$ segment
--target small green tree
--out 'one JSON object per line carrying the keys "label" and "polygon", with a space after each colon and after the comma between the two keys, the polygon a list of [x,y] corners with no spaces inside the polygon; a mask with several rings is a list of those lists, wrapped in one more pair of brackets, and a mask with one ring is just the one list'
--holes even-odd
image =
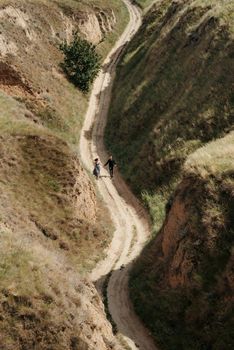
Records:
{"label": "small green tree", "polygon": [[96,46],[92,44],[86,40],[79,37],[77,33],[74,34],[73,41],[69,44],[66,42],[60,45],[60,49],[64,52],[64,61],[61,65],[64,71],[72,83],[84,92],[88,92],[91,84],[92,84],[100,69],[101,65],[101,57],[97,54],[96,50]]}

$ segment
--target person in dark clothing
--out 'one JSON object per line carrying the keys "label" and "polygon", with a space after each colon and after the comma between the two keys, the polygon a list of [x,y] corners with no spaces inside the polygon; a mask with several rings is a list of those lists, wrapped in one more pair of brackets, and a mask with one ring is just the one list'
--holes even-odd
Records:
{"label": "person in dark clothing", "polygon": [[117,166],[116,161],[115,163],[115,159],[114,161],[111,154],[108,160],[104,165],[104,166],[108,165],[109,167],[110,177],[113,178],[113,171],[115,166]]}

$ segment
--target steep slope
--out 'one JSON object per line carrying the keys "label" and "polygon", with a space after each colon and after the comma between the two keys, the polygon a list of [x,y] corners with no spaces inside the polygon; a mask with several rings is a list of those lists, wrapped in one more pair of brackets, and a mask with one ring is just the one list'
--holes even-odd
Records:
{"label": "steep slope", "polygon": [[[159,221],[163,221],[162,208],[177,182],[181,167],[188,155],[203,144],[217,137],[224,135],[233,126],[233,96],[230,88],[233,84],[233,51],[233,5],[231,1],[186,1],[173,2],[164,0],[156,3],[145,18],[142,28],[130,45],[119,67],[113,93],[113,100],[106,132],[106,141],[107,145],[117,157],[123,173],[134,189],[139,195],[143,192],[148,205],[152,208],[153,215],[157,214],[157,230]],[[157,197],[153,196],[157,187]]]}
{"label": "steep slope", "polygon": [[224,350],[233,349],[234,343],[234,321],[233,317],[234,305],[233,301],[234,289],[234,257],[233,253],[234,235],[234,223],[233,219],[234,201],[234,132],[224,138],[212,143],[196,152],[187,160],[183,173],[183,180],[177,188],[169,211],[162,229],[157,238],[145,250],[135,266],[131,280],[131,296],[138,312],[142,317],[163,349],[207,349]]}
{"label": "steep slope", "polygon": [[[17,226],[17,230],[1,222],[0,227],[0,233],[1,241],[0,246],[1,252],[0,275],[1,280],[0,301],[0,348],[6,350],[25,349],[29,350],[36,349],[86,350],[93,349],[96,345],[99,349],[106,350],[111,348],[117,349],[110,325],[106,320],[103,305],[93,285],[79,276],[76,269],[71,265],[60,251],[55,249],[41,238],[41,232],[29,224],[27,229]],[[23,226],[21,218],[21,226]]]}
{"label": "steep slope", "polygon": [[[108,318],[111,322],[116,335],[125,349],[134,350],[154,350],[156,349],[153,339],[134,311],[129,295],[128,285],[131,263],[135,257],[139,255],[143,246],[148,239],[150,232],[146,213],[136,198],[131,192],[122,179],[117,171],[115,171],[114,179],[111,180],[109,172],[102,168],[100,180],[97,184],[101,194],[111,214],[115,226],[115,230],[112,241],[106,252],[106,257],[95,266],[90,276],[99,290],[103,292],[103,298]],[[89,103],[89,107],[87,111],[85,120],[80,139],[80,148],[83,162],[88,169],[93,165],[93,159],[98,155],[104,165],[108,156],[103,143],[103,138],[108,112],[108,107],[110,103],[111,91],[117,63],[120,58],[120,54],[139,28],[141,23],[141,18],[139,9],[128,0],[124,0],[129,11],[130,15],[130,20],[123,34],[104,61],[104,68],[95,81]]]}
{"label": "steep slope", "polygon": [[93,286],[79,275],[87,273],[101,256],[110,239],[111,224],[107,214],[103,215],[104,207],[97,204],[95,189],[80,163],[77,149],[80,130],[88,99],[68,83],[61,70],[59,65],[63,58],[58,45],[65,39],[70,40],[73,31],[77,30],[89,40],[97,44],[99,52],[104,55],[123,29],[128,19],[127,12],[121,1],[53,1],[35,0],[27,1],[1,0],[0,5],[0,185],[1,190],[0,203],[0,259],[0,348],[6,350],[15,349],[89,349],[96,347],[103,349],[116,348],[110,326],[105,317],[102,304]]}
{"label": "steep slope", "polygon": [[71,0],[62,2],[52,1],[47,2],[40,0],[15,2],[9,1],[0,1],[1,7],[0,13],[1,23],[0,45],[1,59],[1,71],[0,86],[7,94],[15,96],[25,104],[28,109],[39,117],[39,121],[45,126],[56,132],[65,139],[73,143],[77,142],[85,110],[87,106],[87,99],[66,81],[59,66],[63,58],[59,46],[63,40],[71,40],[73,32],[77,31],[89,40],[98,45],[99,53],[104,55],[122,30],[127,21],[127,13],[120,0],[108,2],[108,6],[104,8],[100,7],[105,1],[78,2]]}
{"label": "steep slope", "polygon": [[233,191],[233,134],[234,116],[233,81],[234,27],[233,16],[234,6],[232,1],[172,1],[164,0],[156,3],[147,14],[140,30],[131,43],[119,65],[113,92],[113,98],[105,137],[107,146],[113,153],[123,174],[138,196],[144,200],[151,213],[154,226],[154,234],[159,233],[144,250],[133,269],[130,285],[130,293],[137,312],[151,330],[161,349],[211,349],[224,350],[233,348]]}

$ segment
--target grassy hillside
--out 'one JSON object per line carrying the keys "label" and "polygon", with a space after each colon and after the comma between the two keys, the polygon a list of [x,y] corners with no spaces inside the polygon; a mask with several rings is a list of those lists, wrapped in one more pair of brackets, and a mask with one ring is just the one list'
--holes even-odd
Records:
{"label": "grassy hillside", "polygon": [[[44,125],[55,132],[66,141],[76,144],[79,137],[79,133],[87,105],[88,97],[79,92],[64,79],[62,71],[59,66],[63,59],[62,54],[59,49],[59,44],[65,40],[71,40],[73,31],[78,30],[83,36],[97,44],[97,51],[104,57],[128,21],[127,11],[120,0],[116,1],[109,1],[103,10],[101,6],[106,2],[100,0],[86,1],[76,1],[72,0],[54,1],[33,0],[17,2],[5,0],[0,0],[2,8],[2,39],[1,43],[2,61],[5,65],[0,67],[3,74],[0,82],[1,88],[11,95],[15,96],[25,104],[29,110],[36,114]],[[98,35],[101,35],[100,42]],[[36,17],[38,21],[34,22]]]}
{"label": "grassy hillside", "polygon": [[[29,217],[34,215],[43,217],[43,221],[54,230],[58,230],[59,221],[63,221],[63,225],[59,228],[65,236],[70,230],[71,218],[82,220],[88,207],[86,220],[88,226],[93,221],[95,225],[97,211],[94,190],[83,172],[77,157],[79,134],[87,105],[88,97],[77,90],[67,81],[60,67],[63,57],[58,45],[64,40],[71,40],[72,32],[77,30],[88,39],[96,42],[97,38],[96,33],[100,32],[101,40],[98,46],[99,53],[105,54],[124,27],[128,19],[127,12],[121,1],[109,1],[107,5],[104,0],[82,1],[78,2],[73,0],[59,1],[50,1],[36,0],[16,2],[8,0],[0,1],[1,33],[0,50],[1,54],[0,67],[0,91],[1,108],[0,122],[1,146],[3,151],[1,169],[0,168],[4,194],[10,192],[18,198],[19,205],[27,208]],[[92,24],[97,26],[90,29],[90,15]],[[50,206],[49,212],[46,203]],[[98,22],[102,20],[102,25]]]}
{"label": "grassy hillside", "polygon": [[179,180],[181,168],[188,155],[209,141],[222,136],[232,128],[234,120],[233,113],[234,100],[232,91],[233,81],[233,52],[234,48],[233,39],[234,32],[233,5],[231,1],[191,1],[173,2],[164,0],[152,8],[147,15],[139,32],[131,43],[119,66],[113,93],[113,100],[109,115],[109,120],[106,131],[106,145],[115,154],[122,172],[136,193],[143,198],[150,209],[155,223],[155,232],[160,228],[164,218],[163,209],[166,202]]}
{"label": "grassy hillside", "polygon": [[[1,146],[3,151],[1,168],[4,193],[10,192],[18,198],[19,205],[27,207],[30,216],[37,212],[37,216],[41,215],[55,230],[59,220],[64,221],[64,225],[60,229],[70,232],[69,224],[71,215],[81,220],[89,206],[86,221],[89,223],[95,220],[97,210],[95,199],[94,190],[82,170],[77,155],[77,150],[79,135],[87,105],[88,97],[72,86],[66,79],[60,67],[63,57],[58,45],[64,40],[71,40],[72,32],[77,30],[88,39],[97,42],[96,33],[100,32],[101,38],[98,48],[99,53],[104,56],[123,29],[128,19],[127,11],[120,0],[106,2],[102,0],[84,1],[65,0],[61,1],[51,1],[35,0],[16,2],[8,0],[0,1],[1,33],[0,50],[1,54],[0,67],[1,74],[0,79],[0,106]],[[90,32],[90,15],[94,26]],[[52,212],[46,209],[46,200]],[[51,217],[50,223],[47,216]]]}
{"label": "grassy hillside", "polygon": [[110,239],[112,227],[105,208],[96,201],[95,187],[81,166],[78,153],[78,145],[79,135],[88,101],[88,96],[75,89],[66,79],[60,67],[63,57],[58,45],[65,40],[71,40],[73,31],[79,30],[80,34],[97,45],[99,53],[104,56],[123,29],[128,19],[127,11],[120,0],[106,1],[102,0],[82,1],[64,0],[60,1],[30,0],[0,0],[0,188],[1,192],[0,201],[0,348],[5,350],[60,349],[86,349],[96,346],[104,350],[109,349],[111,343],[115,347],[110,327],[105,318],[101,302],[94,288],[80,276],[85,275],[103,255],[103,251]]}
{"label": "grassy hillside", "polygon": [[147,14],[140,30],[130,44],[119,65],[113,92],[113,98],[105,136],[106,144],[117,160],[121,171],[132,188],[149,209],[152,218],[154,238],[145,249],[134,267],[130,282],[131,297],[138,313],[151,331],[160,349],[181,350],[225,350],[233,348],[233,265],[233,196],[234,190],[233,175],[234,156],[233,147],[234,104],[233,88],[234,84],[234,5],[232,1],[197,0],[172,2],[164,0],[154,5]]}
{"label": "grassy hillside", "polygon": [[182,349],[198,350],[202,349],[223,350],[233,349],[234,343],[233,295],[234,289],[233,259],[234,231],[233,211],[234,207],[234,132],[224,138],[211,143],[192,154],[186,162],[183,172],[183,179],[176,191],[164,225],[158,237],[147,247],[135,266],[131,279],[131,296],[134,302],[136,309],[152,332],[161,349],[177,350]]}

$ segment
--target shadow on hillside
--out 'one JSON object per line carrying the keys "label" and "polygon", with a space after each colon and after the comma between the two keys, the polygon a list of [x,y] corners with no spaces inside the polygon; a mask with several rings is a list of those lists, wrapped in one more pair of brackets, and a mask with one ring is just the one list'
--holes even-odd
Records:
{"label": "shadow on hillside", "polygon": [[[95,118],[95,122],[87,133],[87,138],[92,138],[96,146],[97,154],[103,164],[104,164],[108,158],[110,153],[106,150],[105,145],[105,128],[108,117],[109,103],[111,97],[111,93],[113,81],[114,76],[113,76],[116,65],[121,57],[123,55],[128,44],[128,41],[126,44],[121,46],[110,58],[109,62],[103,65],[102,69],[103,73],[109,73],[112,78],[108,84],[102,88],[100,92],[95,96],[99,102],[99,110],[98,110]],[[117,191],[121,197],[123,197],[126,202],[133,207],[138,215],[143,219],[145,224],[149,227],[150,219],[148,214],[142,206],[137,198],[131,191],[131,190],[125,182],[118,169],[118,159],[116,159],[117,163],[117,167],[114,171],[114,177],[112,181]]]}

